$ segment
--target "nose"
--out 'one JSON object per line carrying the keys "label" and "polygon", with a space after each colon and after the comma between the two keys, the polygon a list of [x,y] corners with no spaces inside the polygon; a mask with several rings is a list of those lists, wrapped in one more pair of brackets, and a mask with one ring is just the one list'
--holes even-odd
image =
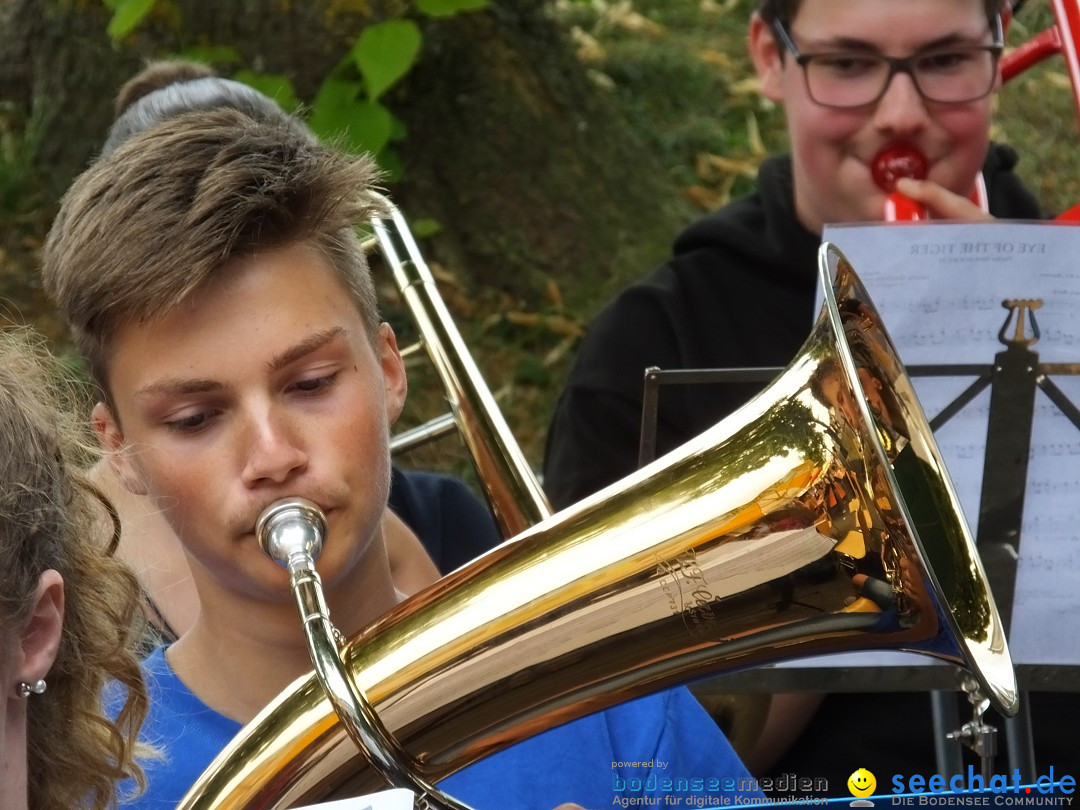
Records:
{"label": "nose", "polygon": [[879,100],[874,112],[874,124],[880,131],[893,135],[911,135],[923,129],[929,121],[929,115],[925,104],[911,76],[904,72],[897,72],[892,76],[884,94]]}
{"label": "nose", "polygon": [[241,451],[244,459],[242,473],[243,482],[248,486],[257,486],[261,484],[280,484],[288,481],[307,466],[308,456],[299,439],[299,435],[287,419],[271,410],[267,409],[249,416],[250,421]]}

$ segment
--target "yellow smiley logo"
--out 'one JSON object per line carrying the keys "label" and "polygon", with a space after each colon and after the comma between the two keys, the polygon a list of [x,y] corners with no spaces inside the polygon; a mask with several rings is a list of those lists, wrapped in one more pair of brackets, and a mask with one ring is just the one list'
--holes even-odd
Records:
{"label": "yellow smiley logo", "polygon": [[861,798],[871,795],[874,791],[876,787],[876,779],[873,773],[864,768],[860,768],[852,773],[847,782],[849,790],[853,796]]}

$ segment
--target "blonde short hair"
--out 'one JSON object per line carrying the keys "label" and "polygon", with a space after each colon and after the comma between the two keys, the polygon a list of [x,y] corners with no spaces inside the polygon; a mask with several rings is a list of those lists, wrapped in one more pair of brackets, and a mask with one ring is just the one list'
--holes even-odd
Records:
{"label": "blonde short hair", "polygon": [[236,109],[220,108],[180,114],[135,134],[80,175],[68,191],[46,241],[42,282],[70,327],[75,344],[89,363],[91,372],[108,398],[107,357],[109,342],[121,325],[155,320],[175,309],[235,259],[296,243],[309,243],[325,255],[353,298],[373,337],[380,322],[375,291],[355,227],[376,212],[367,192],[378,175],[370,158],[347,155],[318,143],[289,122],[260,121]]}

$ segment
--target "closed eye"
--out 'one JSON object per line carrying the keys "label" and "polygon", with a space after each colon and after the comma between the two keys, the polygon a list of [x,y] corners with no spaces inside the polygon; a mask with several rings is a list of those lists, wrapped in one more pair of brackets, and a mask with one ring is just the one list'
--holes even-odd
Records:
{"label": "closed eye", "polygon": [[917,68],[920,72],[946,73],[962,69],[969,65],[985,52],[980,51],[976,52],[968,51],[941,51],[927,54],[919,58]]}
{"label": "closed eye", "polygon": [[302,379],[291,384],[286,390],[296,391],[299,395],[310,396],[319,395],[324,393],[335,385],[338,380],[339,372],[336,371],[331,374],[312,378]]}
{"label": "closed eye", "polygon": [[195,434],[207,428],[221,412],[217,410],[207,410],[190,414],[176,419],[168,420],[164,422],[165,427],[171,431],[182,434]]}
{"label": "closed eye", "polygon": [[838,78],[858,78],[882,69],[883,61],[872,57],[851,53],[849,54],[830,54],[816,55],[813,59],[814,63],[819,69],[828,71]]}

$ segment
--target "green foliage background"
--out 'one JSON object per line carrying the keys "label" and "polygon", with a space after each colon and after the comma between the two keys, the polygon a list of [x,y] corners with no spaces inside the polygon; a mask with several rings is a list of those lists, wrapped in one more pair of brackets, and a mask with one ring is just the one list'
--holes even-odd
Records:
{"label": "green foliage background", "polygon": [[[248,84],[274,99],[288,112],[303,115],[316,135],[357,153],[366,152],[375,155],[392,180],[400,170],[391,147],[391,142],[405,136],[404,126],[384,102],[383,96],[406,75],[415,63],[423,43],[423,34],[418,23],[406,15],[413,13],[437,19],[486,8],[489,0],[413,0],[412,7],[402,6],[401,16],[369,25],[361,31],[353,46],[324,78],[313,99],[303,104],[287,76],[258,73],[240,66],[241,58],[228,43],[194,46],[173,54],[160,54],[163,58],[178,56],[215,65],[223,74]],[[165,6],[165,0],[102,0],[113,12],[106,31],[118,46],[160,6]]]}

